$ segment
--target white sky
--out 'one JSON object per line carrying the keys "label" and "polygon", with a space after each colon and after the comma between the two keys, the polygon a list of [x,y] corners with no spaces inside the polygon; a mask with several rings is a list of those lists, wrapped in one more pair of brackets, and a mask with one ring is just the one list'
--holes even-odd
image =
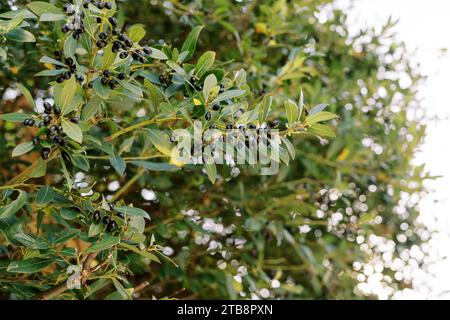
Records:
{"label": "white sky", "polygon": [[[430,77],[419,93],[423,99],[423,106],[429,116],[437,115],[441,120],[430,122],[426,141],[417,157],[416,163],[426,163],[426,170],[430,171],[432,175],[444,176],[438,180],[428,182],[426,186],[436,191],[421,203],[421,215],[420,219],[432,228],[439,231],[430,242],[432,254],[432,262],[428,264],[428,268],[432,275],[425,276],[419,272],[416,277],[414,290],[397,294],[395,298],[434,299],[450,299],[450,143],[450,104],[447,97],[450,90],[450,53],[443,55],[441,49],[446,48],[450,50],[450,0],[354,0],[354,9],[351,16],[355,22],[352,26],[372,25],[379,26],[390,16],[401,19],[396,27],[398,39],[406,42],[410,51],[414,53],[414,61],[420,62],[422,72]],[[431,290],[422,285],[427,285]]]}

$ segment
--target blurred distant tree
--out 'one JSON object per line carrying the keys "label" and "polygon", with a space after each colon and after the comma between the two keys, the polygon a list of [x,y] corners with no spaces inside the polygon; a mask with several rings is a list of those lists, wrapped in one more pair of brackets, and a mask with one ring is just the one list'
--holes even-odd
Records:
{"label": "blurred distant tree", "polygon": [[[124,280],[117,269],[105,269],[105,281],[88,282],[82,291],[67,291],[58,298],[90,298],[153,297],[244,299],[252,298],[335,299],[387,296],[410,285],[411,271],[422,263],[421,245],[429,238],[429,231],[417,223],[417,205],[425,192],[422,182],[427,176],[422,167],[411,166],[411,160],[424,135],[426,122],[415,115],[420,108],[416,88],[423,78],[410,63],[404,45],[393,38],[391,21],[379,32],[369,29],[352,36],[348,31],[346,12],[336,8],[331,0],[192,1],[160,0],[117,1],[119,24],[130,30],[130,25],[143,24],[147,32],[141,43],[153,48],[181,48],[193,28],[204,24],[193,60],[197,61],[206,50],[216,51],[214,68],[225,70],[224,78],[231,83],[236,83],[236,72],[248,85],[248,105],[253,106],[266,95],[273,97],[272,117],[286,123],[284,102],[288,99],[299,101],[302,91],[307,112],[314,112],[310,107],[328,103],[328,110],[339,115],[340,119],[330,121],[337,136],[331,138],[328,127],[315,127],[319,136],[302,134],[300,139],[291,139],[296,155],[294,160],[286,159],[277,176],[260,176],[259,171],[248,166],[220,166],[214,185],[203,171],[187,166],[180,172],[147,171],[130,163],[124,176],[105,167],[109,162],[93,166],[103,155],[88,152],[90,183],[96,181],[92,189],[108,199],[123,201],[118,205],[133,204],[149,212],[152,220],[141,227],[145,246],[153,246],[162,263],[149,265],[149,259],[155,256],[141,252],[142,246],[114,251],[116,259],[127,265],[131,275]],[[32,109],[24,97],[8,96],[18,81],[32,89],[33,96],[44,98],[52,95],[47,86],[52,77],[33,78],[43,67],[30,62],[65,46],[59,31],[63,23],[39,23],[28,18],[26,29],[34,34],[40,45],[7,42],[8,57],[0,68],[1,113]],[[22,254],[23,241],[13,243],[5,231],[11,228],[0,221],[0,258],[0,286],[8,297],[29,298],[40,292],[35,284],[43,280],[50,291],[67,276],[63,270],[57,279],[51,278],[46,269],[33,276],[25,275],[19,283],[11,283],[11,260],[42,258],[46,251],[36,242]],[[148,118],[162,111],[158,100],[154,100],[155,79],[175,71],[152,60],[145,88],[147,100],[136,104],[125,101],[108,101],[104,123],[91,131],[93,136],[102,138],[139,121],[134,119],[143,110]],[[10,158],[11,150],[28,136],[25,130],[5,120],[1,126],[0,162],[2,169],[2,186],[25,168],[18,160]],[[25,234],[36,231],[36,225],[44,225],[48,234],[67,231],[66,211],[58,214],[50,207],[45,214],[35,214],[31,209],[20,217]],[[122,150],[128,162],[142,148],[155,151],[141,134],[120,135],[113,147]],[[67,246],[86,251],[87,234],[74,234]],[[145,280],[152,284],[136,293],[132,290]],[[24,8],[30,1],[10,1],[11,5]],[[10,194],[5,194],[0,205],[11,205]],[[101,260],[107,261],[108,250],[100,254]],[[61,181],[47,178],[45,184]],[[2,5],[1,12],[10,11],[9,7]],[[60,1],[47,1],[61,7]],[[24,164],[36,160],[26,157]],[[83,210],[89,210],[89,204],[83,204]],[[117,169],[121,164],[110,162]]]}

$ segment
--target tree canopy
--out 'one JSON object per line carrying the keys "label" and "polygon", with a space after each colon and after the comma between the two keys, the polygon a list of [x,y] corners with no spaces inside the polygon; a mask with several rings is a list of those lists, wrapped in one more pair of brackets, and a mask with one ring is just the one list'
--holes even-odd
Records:
{"label": "tree canopy", "polygon": [[[419,117],[418,85],[424,79],[410,62],[404,44],[394,39],[391,20],[380,32],[369,28],[354,35],[349,32],[346,12],[336,7],[332,0],[190,1],[76,1],[71,2],[51,1],[10,1],[0,7],[0,290],[3,298],[75,299],[189,298],[248,299],[331,299],[376,297],[382,290],[387,297],[411,284],[411,271],[423,262],[423,255],[413,255],[429,237],[429,230],[417,223],[418,203],[426,191],[422,183],[428,177],[422,166],[416,167],[410,163],[425,134],[425,120]],[[224,138],[229,125],[238,130],[280,130],[280,171],[275,175],[260,175],[260,167],[246,164],[200,165],[180,163],[173,155],[172,131],[182,127],[192,133],[197,119],[203,129],[217,129]],[[69,278],[82,272],[80,288],[67,287]]]}

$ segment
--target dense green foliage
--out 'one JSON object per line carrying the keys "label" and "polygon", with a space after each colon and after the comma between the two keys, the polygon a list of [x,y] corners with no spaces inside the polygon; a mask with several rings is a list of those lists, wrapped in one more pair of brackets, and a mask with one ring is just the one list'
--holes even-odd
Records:
{"label": "dense green foliage", "polygon": [[[61,30],[60,9],[46,8],[42,13],[27,1],[13,1],[16,8],[31,10],[16,24],[32,40],[31,31],[38,43],[14,42],[10,35],[1,42],[0,87],[1,96],[0,119],[0,183],[3,193],[0,202],[0,289],[4,297],[30,298],[46,290],[46,296],[71,299],[116,298],[353,298],[380,293],[357,283],[378,283],[388,295],[409,285],[411,269],[419,265],[424,255],[412,254],[428,236],[428,231],[416,223],[418,202],[423,194],[424,169],[409,164],[426,128],[415,114],[420,108],[416,96],[417,85],[422,79],[410,65],[403,45],[392,39],[390,22],[380,33],[368,29],[356,35],[348,34],[346,15],[326,0],[196,1],[117,1],[119,25],[126,25],[127,34],[141,48],[151,47],[151,56],[118,62],[110,46],[98,53],[94,40],[84,33],[79,41],[68,40]],[[186,165],[180,170],[170,158],[168,132],[176,128],[190,126],[192,117],[200,117],[206,127],[215,124],[222,130],[244,110],[243,124],[262,124],[264,106],[271,103],[270,120],[280,119],[282,133],[288,135],[295,149],[295,160],[287,152],[277,176],[261,176],[258,169],[247,165],[206,167]],[[69,146],[42,145],[52,150],[48,160],[39,160],[36,151],[16,159],[10,156],[30,152],[31,129],[14,122],[28,118],[11,112],[33,113],[33,105],[53,96],[62,111]],[[232,94],[224,116],[204,117],[215,89],[206,95],[189,80],[194,72],[202,85],[210,74]],[[77,59],[77,71],[87,77],[77,86],[75,76],[59,85],[54,81],[63,73],[49,57],[39,62],[42,56],[54,56],[55,49]],[[65,285],[69,265],[81,265],[87,271],[81,290],[53,290]],[[121,71],[127,78],[112,89],[101,84],[101,78],[86,71],[110,69],[115,79]],[[328,110],[340,117],[330,122],[336,135],[327,127],[317,123],[307,126],[316,111],[328,119],[334,118],[321,104],[329,104]],[[116,220],[120,231],[107,232],[104,224],[93,221],[95,210]],[[290,110],[297,110],[301,121],[294,125]],[[72,188],[73,180],[84,183],[81,190]],[[188,44],[198,35],[197,51]],[[11,14],[1,14],[0,18],[9,23]],[[17,87],[25,96],[10,95]],[[69,121],[74,117],[82,117],[79,125]],[[284,146],[288,151],[292,144],[283,137]],[[0,12],[8,12],[11,8],[3,3]],[[247,121],[246,110],[257,118]],[[85,85],[94,79],[93,90]],[[61,8],[60,1],[48,1]]]}

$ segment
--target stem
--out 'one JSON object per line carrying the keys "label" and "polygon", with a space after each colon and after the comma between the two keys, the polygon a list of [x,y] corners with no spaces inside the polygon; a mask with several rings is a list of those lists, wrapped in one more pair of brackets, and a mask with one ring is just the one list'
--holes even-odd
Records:
{"label": "stem", "polygon": [[121,130],[117,132],[106,138],[105,139],[106,142],[110,142],[124,134],[131,132],[135,130],[152,124],[161,122],[179,120],[184,118],[173,117],[171,118],[159,119],[155,118],[136,124]]}
{"label": "stem", "polygon": [[128,181],[121,189],[114,194],[111,200],[111,202],[113,202],[115,201],[122,195],[131,187],[133,186],[133,184],[147,171],[144,169],[140,169],[133,178]]}

